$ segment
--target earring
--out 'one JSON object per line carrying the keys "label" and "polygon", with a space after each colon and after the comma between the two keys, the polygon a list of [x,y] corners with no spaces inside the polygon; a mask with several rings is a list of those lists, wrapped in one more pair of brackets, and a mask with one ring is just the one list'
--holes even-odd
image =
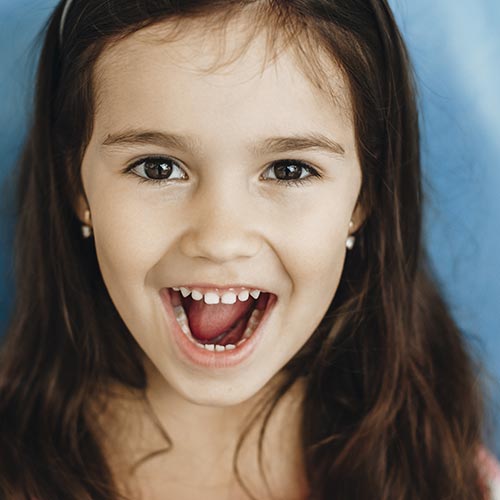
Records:
{"label": "earring", "polygon": [[82,224],[81,228],[82,232],[83,238],[87,239],[87,238],[91,237],[93,230],[92,232],[92,228],[90,225],[90,211],[86,210],[84,214],[84,219],[87,224]]}
{"label": "earring", "polygon": [[[346,246],[348,250],[352,250],[353,246],[354,248],[355,240],[355,236],[351,235],[346,239]],[[349,224],[349,229],[353,229],[352,228],[354,225],[353,221],[351,220]]]}

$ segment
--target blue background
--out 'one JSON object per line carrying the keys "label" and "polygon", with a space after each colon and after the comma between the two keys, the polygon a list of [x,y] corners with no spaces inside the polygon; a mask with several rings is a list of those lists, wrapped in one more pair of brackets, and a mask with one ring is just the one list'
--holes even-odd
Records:
{"label": "blue background", "polygon": [[[393,0],[391,4],[408,45],[415,66],[419,90],[423,139],[422,148],[426,190],[428,197],[425,220],[427,242],[434,266],[454,315],[473,343],[491,375],[488,385],[492,398],[490,413],[496,422],[497,436],[489,444],[500,455],[499,422],[500,392],[500,268],[498,261],[500,252],[500,76],[500,1],[493,0]],[[0,330],[5,325],[12,294],[11,248],[13,217],[11,184],[9,180],[25,133],[25,125],[31,108],[30,97],[36,60],[35,36],[56,4],[56,0],[0,0],[0,181],[3,186],[0,194]]]}

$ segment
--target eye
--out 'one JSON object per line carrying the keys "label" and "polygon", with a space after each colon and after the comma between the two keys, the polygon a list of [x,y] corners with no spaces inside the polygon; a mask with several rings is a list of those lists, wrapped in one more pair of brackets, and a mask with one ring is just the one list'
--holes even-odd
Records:
{"label": "eye", "polygon": [[268,180],[274,180],[278,183],[284,183],[288,185],[299,185],[306,182],[310,182],[313,178],[322,176],[313,167],[301,161],[295,160],[280,160],[272,163],[265,171],[269,173],[263,175],[263,179]]}
{"label": "eye", "polygon": [[148,157],[135,162],[126,169],[126,173],[138,176],[142,178],[142,182],[152,181],[153,182],[160,182],[183,179],[187,179],[187,175],[184,170],[180,167],[178,162],[171,158],[167,157]]}

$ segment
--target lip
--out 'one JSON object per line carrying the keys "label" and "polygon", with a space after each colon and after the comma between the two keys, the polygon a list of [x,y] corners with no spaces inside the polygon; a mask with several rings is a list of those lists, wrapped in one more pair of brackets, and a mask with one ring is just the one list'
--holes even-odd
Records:
{"label": "lip", "polygon": [[202,283],[196,284],[187,284],[183,284],[177,285],[171,288],[179,288],[183,287],[191,290],[195,289],[201,292],[220,291],[226,291],[243,290],[241,289],[250,290],[259,290],[262,292],[277,295],[272,292],[264,288],[257,285],[241,284],[237,284],[221,285]]}
{"label": "lip", "polygon": [[[254,332],[244,343],[229,351],[221,351],[223,352],[203,350],[197,347],[190,341],[182,331],[174,315],[169,289],[165,288],[160,290],[160,295],[164,308],[166,319],[176,347],[180,357],[191,364],[210,369],[220,369],[231,368],[241,364],[250,358],[251,354],[255,351],[262,338],[266,333],[266,328],[269,317],[277,301],[277,296],[271,293],[263,316],[257,328]],[[190,288],[190,285],[182,285]]]}

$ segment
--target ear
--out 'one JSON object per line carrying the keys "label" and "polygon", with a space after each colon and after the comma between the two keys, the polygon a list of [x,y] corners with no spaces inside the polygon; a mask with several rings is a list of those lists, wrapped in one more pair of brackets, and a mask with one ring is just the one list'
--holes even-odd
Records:
{"label": "ear", "polygon": [[85,195],[82,194],[77,196],[77,197],[73,204],[73,207],[78,218],[83,224],[89,224],[89,219],[86,215],[86,213],[89,209],[88,203],[86,199]]}
{"label": "ear", "polygon": [[351,219],[354,225],[350,229],[350,234],[354,234],[358,231],[365,221],[367,216],[366,212],[364,208],[360,202],[358,202],[353,213]]}

